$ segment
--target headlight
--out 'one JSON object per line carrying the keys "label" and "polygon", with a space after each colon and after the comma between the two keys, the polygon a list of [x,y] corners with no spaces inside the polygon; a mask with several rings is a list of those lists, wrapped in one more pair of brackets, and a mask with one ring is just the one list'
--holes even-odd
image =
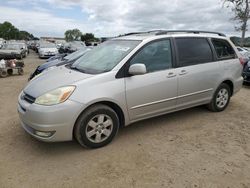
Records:
{"label": "headlight", "polygon": [[64,87],[58,88],[54,90],[42,95],[35,100],[35,103],[41,105],[53,105],[61,103],[67,100],[71,94],[72,94],[75,89],[75,86],[68,86]]}

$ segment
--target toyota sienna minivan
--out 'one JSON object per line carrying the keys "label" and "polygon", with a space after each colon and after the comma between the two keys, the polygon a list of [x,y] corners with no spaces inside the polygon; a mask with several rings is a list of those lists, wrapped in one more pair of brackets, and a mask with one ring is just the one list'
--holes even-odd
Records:
{"label": "toyota sienna minivan", "polygon": [[207,105],[210,110],[216,112],[222,111],[227,107],[231,97],[242,88],[243,79],[241,75],[243,67],[241,59],[235,47],[229,39],[223,34],[215,32],[195,31],[167,31],[161,30],[151,32],[131,33],[105,42],[87,53],[71,65],[61,66],[45,72],[31,80],[20,94],[18,101],[18,110],[23,128],[34,137],[42,141],[50,142],[71,140],[75,138],[82,146],[93,148],[101,147],[111,142],[120,128],[140,120],[200,105]]}

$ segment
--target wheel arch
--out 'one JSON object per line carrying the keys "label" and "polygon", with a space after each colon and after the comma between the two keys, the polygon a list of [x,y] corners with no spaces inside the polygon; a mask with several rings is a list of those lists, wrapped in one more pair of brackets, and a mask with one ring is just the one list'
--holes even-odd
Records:
{"label": "wheel arch", "polygon": [[234,91],[234,85],[232,81],[228,79],[227,80],[223,80],[225,81],[221,82],[226,84],[230,87],[231,97],[233,95]]}
{"label": "wheel arch", "polygon": [[109,107],[114,110],[117,114],[119,119],[119,126],[120,128],[125,126],[125,115],[122,109],[119,105],[114,102],[113,102],[106,100],[102,100],[104,101],[100,101],[94,102],[90,104],[85,108],[84,108],[78,116],[74,124],[73,131],[72,133],[74,137],[74,133],[75,125],[79,118],[86,110],[95,105],[96,105],[100,104],[105,105]]}

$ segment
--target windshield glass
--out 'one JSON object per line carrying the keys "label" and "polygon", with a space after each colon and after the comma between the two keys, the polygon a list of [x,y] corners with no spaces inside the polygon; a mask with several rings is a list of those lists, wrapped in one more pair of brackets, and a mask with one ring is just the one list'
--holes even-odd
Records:
{"label": "windshield glass", "polygon": [[134,40],[110,40],[112,41],[107,41],[98,46],[87,53],[76,61],[72,66],[72,68],[75,68],[83,72],[85,72],[91,74],[96,74],[110,71],[111,70],[130,52],[142,41]]}
{"label": "windshield glass", "polygon": [[86,48],[87,49],[82,49],[72,53],[64,57],[64,59],[69,60],[73,60],[83,55],[88,49]]}
{"label": "windshield glass", "polygon": [[15,50],[19,50],[20,48],[21,47],[17,44],[6,44],[4,48],[7,49]]}
{"label": "windshield glass", "polygon": [[40,44],[40,48],[56,48],[56,45],[53,43],[42,43],[44,44]]}

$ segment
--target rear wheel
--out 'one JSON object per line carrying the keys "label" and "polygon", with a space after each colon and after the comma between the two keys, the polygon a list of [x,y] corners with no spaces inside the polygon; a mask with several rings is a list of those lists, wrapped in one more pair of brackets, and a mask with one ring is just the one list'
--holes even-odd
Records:
{"label": "rear wheel", "polygon": [[79,144],[85,147],[92,148],[98,148],[106,145],[111,142],[117,133],[119,128],[119,119],[115,111],[111,108],[105,105],[95,105],[87,109],[83,114],[82,113],[78,119],[74,128],[74,135]]}
{"label": "rear wheel", "polygon": [[208,109],[214,112],[219,112],[224,110],[228,105],[230,101],[231,93],[230,87],[227,84],[223,83],[217,88],[217,89],[214,95],[212,100],[211,101],[208,105]]}

